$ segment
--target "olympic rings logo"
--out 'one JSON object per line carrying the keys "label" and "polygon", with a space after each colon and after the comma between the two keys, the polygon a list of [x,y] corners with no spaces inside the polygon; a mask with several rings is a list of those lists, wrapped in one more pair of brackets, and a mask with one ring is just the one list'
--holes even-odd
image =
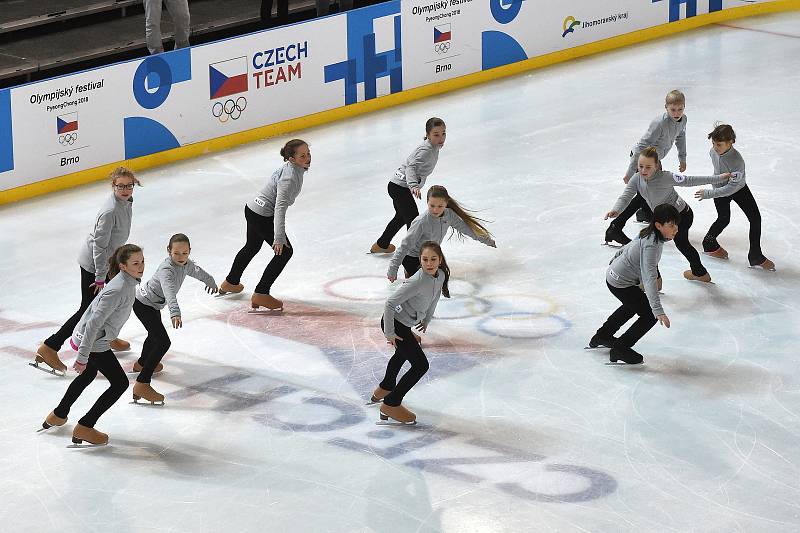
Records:
{"label": "olympic rings logo", "polygon": [[242,112],[246,109],[247,101],[244,96],[240,96],[235,101],[232,99],[227,99],[224,103],[219,101],[214,103],[211,110],[212,115],[222,123],[226,123],[229,119],[236,120],[240,117]]}
{"label": "olympic rings logo", "polygon": [[449,41],[444,41],[446,42],[437,43],[434,45],[434,49],[436,53],[441,54],[448,52],[451,46],[451,42]]}
{"label": "olympic rings logo", "polygon": [[78,136],[77,132],[73,132],[75,133],[70,133],[59,135],[58,140],[59,144],[64,145],[71,145],[78,140]]}

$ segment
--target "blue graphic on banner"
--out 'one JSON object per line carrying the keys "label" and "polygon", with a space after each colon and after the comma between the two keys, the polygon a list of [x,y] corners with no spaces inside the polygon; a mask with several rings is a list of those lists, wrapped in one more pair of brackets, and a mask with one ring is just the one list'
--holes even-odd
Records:
{"label": "blue graphic on banner", "polygon": [[180,144],[174,135],[162,124],[154,120],[144,117],[125,117],[124,122],[125,159],[129,159],[143,156],[162,151],[179,147]]}
{"label": "blue graphic on banner", "polygon": [[0,172],[3,172],[14,169],[13,150],[12,123],[11,104],[11,94],[9,89],[0,90]]}
{"label": "blue graphic on banner", "polygon": [[509,23],[515,19],[521,10],[524,0],[490,0],[490,7],[493,18],[500,24],[505,24]]}
{"label": "blue graphic on banner", "polygon": [[525,51],[521,45],[513,38],[503,32],[493,31],[484,31],[482,34],[482,70],[485,70],[528,59]]}
{"label": "blue graphic on banner", "polygon": [[[680,20],[680,7],[682,4],[686,4],[686,18],[694,17],[697,13],[697,0],[669,0],[669,21],[674,22]],[[709,13],[722,10],[722,0],[708,0],[709,8]],[[663,0],[652,0],[652,3],[659,2]]]}
{"label": "blue graphic on banner", "polygon": [[[364,83],[364,100],[374,99],[377,95],[377,79],[390,76],[390,93],[402,92],[402,62],[400,0],[394,0],[366,8],[347,12],[347,60],[324,66],[325,84],[344,79],[345,91],[345,105],[358,102],[357,89],[359,83]],[[395,15],[393,19],[394,49],[378,53],[376,51],[376,37],[374,31],[374,19]]]}
{"label": "blue graphic on banner", "polygon": [[133,93],[136,100],[143,108],[154,109],[160,106],[169,96],[172,84],[191,80],[191,48],[185,48],[149,57],[140,64],[135,73],[133,81]]}

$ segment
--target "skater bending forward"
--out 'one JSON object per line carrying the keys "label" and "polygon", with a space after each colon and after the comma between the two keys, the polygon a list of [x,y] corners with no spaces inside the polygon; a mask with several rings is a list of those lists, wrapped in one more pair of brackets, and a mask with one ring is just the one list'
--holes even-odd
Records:
{"label": "skater bending forward", "polygon": [[188,258],[191,250],[189,238],[185,234],[179,233],[171,236],[167,250],[169,255],[159,266],[151,278],[139,286],[132,310],[147,330],[147,337],[144,342],[141,356],[132,369],[139,373],[133,388],[134,403],[141,398],[152,403],[163,402],[164,396],[150,386],[152,375],[163,370],[161,360],[172,344],[161,320],[161,311],[166,305],[169,309],[171,322],[175,329],[182,327],[181,311],[177,299],[177,295],[187,275],[205,283],[208,294],[215,294],[218,289],[213,277]]}
{"label": "skater bending forward", "polygon": [[[674,238],[679,230],[681,215],[673,205],[662,204],[655,207],[650,225],[640,231],[639,236],[627,244],[616,253],[606,272],[606,283],[609,291],[622,303],[597,331],[588,344],[592,349],[602,345],[610,348],[610,362],[624,361],[629,364],[643,363],[643,357],[632,348],[658,321],[668,329],[671,323],[661,304],[657,285],[658,271],[658,264],[662,254],[663,243]],[[618,338],[613,335],[634,315],[638,315],[638,319]]]}
{"label": "skater bending forward", "polygon": [[279,151],[285,162],[275,171],[258,194],[246,204],[244,211],[246,222],[246,242],[243,248],[237,253],[229,273],[220,286],[220,294],[239,293],[244,288],[240,281],[243,272],[265,242],[272,247],[274,255],[268,264],[251,298],[251,305],[254,310],[263,307],[272,310],[282,310],[283,302],[269,294],[273,284],[293,255],[293,248],[286,234],[285,222],[287,210],[295,201],[302,189],[305,172],[309,169],[311,162],[311,153],[307,143],[299,139],[292,139]]}
{"label": "skater bending forward", "polygon": [[[431,240],[422,244],[420,251],[421,270],[406,280],[403,284],[392,296],[387,299],[381,324],[388,343],[395,347],[395,352],[388,362],[384,378],[373,393],[372,402],[383,401],[379,411],[381,420],[392,419],[403,424],[415,424],[417,415],[402,406],[403,398],[428,370],[429,363],[412,328],[424,333],[432,318],[441,295],[450,298],[448,284],[450,272],[439,244]],[[411,367],[398,382],[398,376],[403,365],[408,360]]]}
{"label": "skater bending forward", "polygon": [[83,392],[94,380],[99,370],[111,384],[101,395],[90,409],[78,422],[73,431],[72,442],[78,445],[85,441],[95,445],[105,445],[108,441],[108,435],[93,428],[100,417],[122,396],[129,384],[126,374],[111,349],[110,344],[130,316],[135,297],[136,287],[144,272],[144,259],[141,247],[131,244],[124,244],[110,257],[109,282],[92,302],[80,319],[70,340],[70,344],[78,353],[74,368],[79,374],[72,382],[58,405],[45,419],[43,428],[65,425],[71,407]]}

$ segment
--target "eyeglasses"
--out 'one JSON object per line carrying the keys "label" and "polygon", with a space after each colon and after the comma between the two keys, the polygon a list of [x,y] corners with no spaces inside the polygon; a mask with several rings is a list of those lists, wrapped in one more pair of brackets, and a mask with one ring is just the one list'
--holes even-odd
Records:
{"label": "eyeglasses", "polygon": [[130,184],[124,184],[126,185],[120,184],[115,184],[113,185],[114,189],[119,190],[133,190],[136,184],[132,183]]}

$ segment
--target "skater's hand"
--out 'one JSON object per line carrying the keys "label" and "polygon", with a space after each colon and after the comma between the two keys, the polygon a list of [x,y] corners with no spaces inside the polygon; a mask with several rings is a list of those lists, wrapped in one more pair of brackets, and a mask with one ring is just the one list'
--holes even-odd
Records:
{"label": "skater's hand", "polygon": [[182,321],[181,316],[176,316],[171,318],[172,326],[173,324],[174,329],[177,329],[182,327]]}
{"label": "skater's hand", "polygon": [[657,316],[658,321],[664,326],[667,328],[670,328],[670,321],[667,315],[666,314],[662,314]]}
{"label": "skater's hand", "polygon": [[700,201],[704,199],[704,193],[705,189],[701,189],[696,191],[695,190],[694,196]]}
{"label": "skater's hand", "polygon": [[729,180],[732,176],[732,173],[728,172],[720,174],[720,178],[723,179]]}
{"label": "skater's hand", "polygon": [[289,245],[278,244],[274,244],[272,248],[273,248],[275,255],[281,255],[284,248],[284,246],[289,247]]}
{"label": "skater's hand", "polygon": [[95,281],[94,283],[90,285],[90,287],[94,287],[94,294],[96,294],[100,292],[103,288],[105,284],[105,281]]}
{"label": "skater's hand", "polygon": [[686,170],[687,166],[685,162],[680,162],[679,165],[679,172],[683,172]]}
{"label": "skater's hand", "polygon": [[79,374],[81,374],[85,369],[87,364],[83,364],[76,361],[73,365],[73,369]]}
{"label": "skater's hand", "polygon": [[421,322],[414,326],[414,328],[423,333],[425,333],[427,328],[427,326]]}
{"label": "skater's hand", "polygon": [[207,285],[205,288],[206,292],[210,294],[215,294],[219,292],[219,289],[215,287],[212,287]]}
{"label": "skater's hand", "polygon": [[626,175],[624,176],[623,177],[623,182],[626,184],[628,184],[629,181],[631,177],[632,176]]}
{"label": "skater's hand", "polygon": [[396,341],[402,341],[403,339],[395,334],[393,339],[391,339],[387,338],[387,343],[393,346],[396,346]]}
{"label": "skater's hand", "polygon": [[387,275],[387,279],[392,283],[397,280],[397,276]]}
{"label": "skater's hand", "polygon": [[413,187],[412,186],[411,191],[414,197],[418,198],[416,199],[421,199],[421,189],[418,187]]}
{"label": "skater's hand", "polygon": [[610,218],[616,218],[619,214],[618,212],[614,211],[610,211],[605,215],[604,220],[606,220]]}

